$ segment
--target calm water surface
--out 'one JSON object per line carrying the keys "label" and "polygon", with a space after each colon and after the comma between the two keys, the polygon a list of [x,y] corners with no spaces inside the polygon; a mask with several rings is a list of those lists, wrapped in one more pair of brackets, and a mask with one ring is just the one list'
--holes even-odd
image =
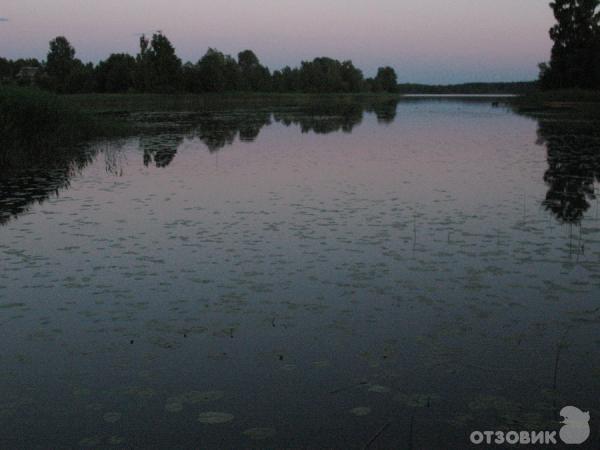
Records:
{"label": "calm water surface", "polygon": [[598,448],[600,411],[600,212],[596,196],[600,174],[600,127],[589,119],[558,115],[527,117],[491,105],[490,100],[426,99],[371,105],[342,105],[240,109],[202,113],[137,113],[133,119],[141,125],[138,137],[94,144],[77,162],[59,161],[55,167],[5,174],[0,181],[0,414],[0,448],[383,448],[465,448],[472,430],[558,430],[559,409],[574,404],[595,417],[590,448]]}

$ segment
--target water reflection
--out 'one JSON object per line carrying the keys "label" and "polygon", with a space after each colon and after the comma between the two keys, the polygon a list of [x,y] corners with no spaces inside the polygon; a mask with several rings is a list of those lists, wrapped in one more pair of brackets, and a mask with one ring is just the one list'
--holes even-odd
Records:
{"label": "water reflection", "polygon": [[[270,109],[222,111],[207,113],[137,113],[132,115],[133,120],[139,124],[139,142],[144,166],[168,167],[176,157],[179,148],[185,139],[199,139],[211,154],[233,144],[238,137],[241,142],[251,142],[257,139],[262,129],[276,122],[288,126],[298,126],[304,134],[310,132],[325,134],[341,131],[349,133],[362,121],[364,112],[374,112],[380,120],[387,122],[393,120],[398,101],[372,102],[351,101],[350,103],[317,103],[274,111]],[[30,158],[15,165],[0,167],[0,225],[8,222],[10,218],[25,213],[31,205],[42,202],[69,187],[71,178],[97,157],[98,147],[65,149],[57,151],[51,160],[37,161]],[[122,173],[113,151],[104,150],[103,154],[106,160],[107,171],[118,175]],[[111,143],[111,147],[118,149],[118,144]]]}
{"label": "water reflection", "polygon": [[550,120],[542,118],[539,122],[538,127],[539,144],[546,145],[548,168],[543,177],[548,187],[548,191],[542,205],[555,216],[561,223],[579,224],[590,207],[590,201],[596,199],[595,183],[600,181],[600,128],[598,122],[587,120]]}
{"label": "water reflection", "polygon": [[60,150],[55,153],[53,160],[46,160],[39,164],[34,164],[29,161],[23,167],[17,168],[9,166],[0,167],[0,225],[8,222],[10,218],[25,213],[33,204],[41,203],[50,197],[58,194],[60,190],[67,189],[70,185],[70,179],[95,159],[95,152],[89,149],[75,148],[76,149]]}
{"label": "water reflection", "polygon": [[271,124],[271,112],[259,111],[255,113],[251,112],[225,113],[205,114],[198,116],[197,122],[191,124],[190,128],[186,133],[188,138],[196,138],[203,142],[211,153],[218,151],[227,146],[232,145],[238,135],[242,142],[252,142],[258,137],[262,128]]}
{"label": "water reflection", "polygon": [[[344,103],[321,102],[291,107],[268,107],[248,110],[215,111],[208,113],[137,113],[131,116],[139,126],[139,145],[144,166],[168,167],[176,158],[178,150],[186,140],[200,140],[211,154],[234,144],[237,139],[242,142],[252,142],[257,139],[262,129],[275,123],[298,127],[302,133],[326,134],[339,132],[350,133],[362,122],[365,113],[375,114],[378,124],[392,124],[396,119],[399,100],[359,101],[350,100]],[[538,124],[538,144],[546,146],[548,168],[542,176],[548,188],[545,198],[538,200],[560,223],[580,223],[595,196],[595,183],[600,180],[600,129],[594,121],[573,118],[558,114],[553,116],[536,117]],[[27,211],[31,204],[39,203],[69,187],[71,178],[96,158],[97,150],[79,148],[58,152],[53,160],[33,162],[29,160],[18,167],[0,167],[0,224]],[[111,143],[103,153],[108,171],[118,175],[122,173],[115,155],[119,145]],[[423,100],[407,99],[407,103],[423,102]],[[430,103],[436,103],[442,100],[424,100]],[[466,103],[474,102],[470,98]]]}
{"label": "water reflection", "polygon": [[143,152],[143,160],[144,166],[149,166],[152,162],[158,167],[166,167],[172,162],[176,155],[178,148],[183,142],[183,136],[175,134],[162,134],[160,135],[142,135],[140,138],[140,146]]}
{"label": "water reflection", "polygon": [[[313,132],[317,134],[324,134],[336,132],[340,132],[351,133],[355,127],[361,123],[363,119],[363,112],[372,110],[372,105],[348,104],[344,105],[317,105],[296,111],[288,111],[278,112],[273,115],[276,122],[281,123],[287,126],[295,125],[300,127],[302,133],[306,133]],[[396,101],[393,108],[397,107]]]}

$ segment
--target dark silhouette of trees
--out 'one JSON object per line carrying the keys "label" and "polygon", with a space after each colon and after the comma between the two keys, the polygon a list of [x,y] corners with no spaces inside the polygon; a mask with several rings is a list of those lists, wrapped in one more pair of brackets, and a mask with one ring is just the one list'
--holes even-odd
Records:
{"label": "dark silhouette of trees", "polygon": [[278,92],[298,92],[301,90],[300,73],[299,69],[296,68],[292,69],[288,65],[281,70],[277,70],[273,72],[272,81],[272,87],[273,91]]}
{"label": "dark silhouette of trees", "polygon": [[[365,80],[362,72],[350,61],[341,61],[326,57],[301,62],[300,67],[285,67],[272,73],[266,66],[262,65],[257,55],[251,50],[240,51],[236,59],[211,47],[197,63],[188,62],[183,64],[176,54],[175,48],[162,32],[156,32],[150,39],[143,35],[139,39],[139,52],[135,58],[126,54],[113,54],[95,66],[91,63],[85,64],[75,57],[76,51],[65,37],[57,37],[50,42],[50,50],[45,64],[34,60],[11,61],[0,57],[0,83],[17,83],[20,68],[40,67],[39,74],[33,81],[42,87],[61,93],[98,92],[124,93],[130,91],[156,93],[188,92],[192,93],[213,92],[217,93],[238,91],[261,92],[346,93],[353,93],[373,91],[397,92],[397,81],[395,71],[390,67],[380,68],[375,79]],[[37,72],[28,68],[27,74]]]}
{"label": "dark silhouette of trees", "polygon": [[46,71],[57,91],[58,90],[63,89],[75,65],[75,50],[65,37],[57,37],[49,43],[50,49],[47,56],[46,67]]}
{"label": "dark silhouette of trees", "polygon": [[221,92],[238,90],[241,85],[241,71],[238,64],[232,57],[210,47],[205,55],[198,63],[198,68],[199,84],[203,92]]}
{"label": "dark silhouette of trees", "polygon": [[13,77],[11,61],[5,58],[1,57],[0,58],[0,82],[4,80],[9,80]]}
{"label": "dark silhouette of trees", "polygon": [[550,29],[550,36],[554,43],[549,63],[540,64],[540,86],[544,89],[587,88],[600,88],[600,0],[556,0],[550,4],[558,23]]}
{"label": "dark silhouette of trees", "polygon": [[380,67],[375,78],[369,81],[369,83],[373,92],[385,92],[394,93],[398,91],[397,76],[395,70],[391,67],[388,66],[384,67]]}
{"label": "dark silhouette of trees", "polygon": [[398,85],[398,92],[405,94],[463,94],[467,93],[476,94],[527,94],[537,91],[537,84],[534,80],[530,82],[525,82],[469,83],[450,85],[431,85],[404,83]]}
{"label": "dark silhouette of trees", "polygon": [[346,61],[342,62],[326,57],[315,58],[312,62],[302,61],[298,76],[300,89],[304,92],[327,93],[361,92],[364,86],[364,81],[362,72],[358,69],[354,67],[351,61]]}
{"label": "dark silhouette of trees", "polygon": [[186,92],[194,93],[198,93],[202,92],[202,85],[200,77],[200,71],[198,65],[190,62],[186,62],[182,68],[182,83],[181,88]]}
{"label": "dark silhouette of trees", "polygon": [[262,66],[254,53],[248,49],[239,53],[237,62],[232,57],[210,47],[205,55],[199,60],[197,64],[187,63],[183,66],[182,87],[186,92],[218,92],[241,91],[259,91],[266,92],[271,90],[272,83],[270,72],[266,67]]}
{"label": "dark silhouette of trees", "polygon": [[144,35],[140,39],[140,52],[137,57],[137,63],[138,67],[136,80],[136,84],[139,89],[144,92],[172,93],[178,91],[180,86],[182,65],[181,61],[177,56],[174,48],[168,38],[159,32],[156,32],[149,41]]}
{"label": "dark silhouette of trees", "polygon": [[133,89],[134,85],[136,70],[136,59],[130,55],[124,54],[111,54],[107,60],[100,62],[96,68],[96,75],[97,91],[102,92],[115,93],[126,92]]}
{"label": "dark silhouette of trees", "polygon": [[250,50],[244,50],[238,54],[238,63],[241,74],[241,89],[249,91],[261,91],[263,92],[271,90],[271,76],[268,68],[261,65],[257,56]]}
{"label": "dark silhouette of trees", "polygon": [[65,37],[60,36],[50,41],[50,48],[47,57],[45,70],[48,78],[47,82],[50,88],[55,91],[61,93],[68,93],[78,91],[82,81],[81,79],[84,73],[83,64],[75,58],[75,50]]}

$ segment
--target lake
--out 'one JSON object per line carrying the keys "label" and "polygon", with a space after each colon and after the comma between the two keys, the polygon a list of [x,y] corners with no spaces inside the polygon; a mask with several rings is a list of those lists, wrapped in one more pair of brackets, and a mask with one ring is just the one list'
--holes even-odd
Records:
{"label": "lake", "polygon": [[[571,404],[600,418],[600,207],[597,197],[600,178],[600,125],[589,118],[562,112],[520,115],[485,98],[413,98],[400,101],[331,103],[221,108],[210,111],[137,112],[128,117],[139,125],[131,138],[93,143],[81,149],[81,157],[4,174],[0,180],[0,410],[0,448],[466,448],[474,430],[559,430],[560,408]],[[590,442],[600,442],[596,425]]]}

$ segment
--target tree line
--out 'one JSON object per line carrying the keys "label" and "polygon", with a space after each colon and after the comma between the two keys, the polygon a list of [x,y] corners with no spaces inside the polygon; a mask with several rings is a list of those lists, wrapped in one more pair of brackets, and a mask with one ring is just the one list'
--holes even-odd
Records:
{"label": "tree line", "polygon": [[397,92],[398,87],[396,71],[390,67],[381,67],[374,78],[365,78],[362,71],[354,66],[352,62],[320,57],[310,61],[303,61],[299,67],[286,67],[272,72],[261,63],[253,51],[245,50],[237,54],[237,59],[211,47],[199,61],[182,63],[169,39],[162,32],[157,32],[150,38],[142,35],[139,42],[139,53],[135,56],[123,53],[113,54],[96,64],[83,62],[76,57],[76,51],[67,39],[61,36],[50,41],[46,61],[31,59],[10,60],[0,57],[0,81],[30,83],[58,93],[122,93],[126,92],[159,93],[187,92],[192,93],[245,91],[254,92],[348,93],[369,92]]}
{"label": "tree line", "polygon": [[551,58],[549,62],[540,64],[540,86],[543,90],[576,88],[589,89],[600,89],[600,0],[555,0],[550,4],[557,22],[550,30],[550,36],[554,43],[551,53]]}

